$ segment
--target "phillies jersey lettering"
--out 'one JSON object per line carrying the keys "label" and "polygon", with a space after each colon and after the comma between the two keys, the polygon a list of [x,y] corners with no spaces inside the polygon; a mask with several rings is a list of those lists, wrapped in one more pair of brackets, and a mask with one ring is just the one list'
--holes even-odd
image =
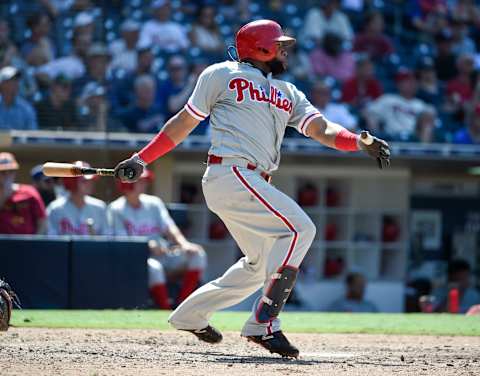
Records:
{"label": "phillies jersey lettering", "polygon": [[141,207],[135,208],[128,204],[124,196],[120,197],[108,205],[108,215],[112,230],[113,235],[134,236],[154,236],[163,235],[174,223],[161,199],[155,196],[145,194],[141,194],[139,198]]}
{"label": "phillies jersey lettering", "polygon": [[79,208],[72,203],[68,196],[66,197],[61,197],[51,202],[47,208],[48,220],[48,235],[89,235],[93,232],[94,235],[109,235],[109,228],[106,213],[106,204],[100,200],[90,196],[85,196],[85,205]]}
{"label": "phillies jersey lettering", "polygon": [[235,78],[230,81],[228,87],[232,90],[236,91],[236,100],[238,104],[244,101],[246,91],[249,95],[250,99],[261,102],[267,102],[273,104],[277,108],[285,111],[291,115],[292,109],[292,101],[284,97],[283,93],[277,88],[273,86],[270,87],[270,95],[267,96],[265,88],[262,87],[256,88],[254,82],[241,78]]}
{"label": "phillies jersey lettering", "polygon": [[191,116],[200,121],[210,115],[210,125],[212,144],[209,154],[225,157],[243,158],[259,166],[262,170],[270,172],[277,169],[280,159],[280,150],[287,125],[293,127],[305,136],[308,125],[314,118],[322,116],[314,106],[306,99],[305,95],[292,84],[278,79],[273,78],[271,74],[265,76],[262,71],[249,64],[231,61],[212,65],[205,69],[199,77],[195,88],[185,107]]}

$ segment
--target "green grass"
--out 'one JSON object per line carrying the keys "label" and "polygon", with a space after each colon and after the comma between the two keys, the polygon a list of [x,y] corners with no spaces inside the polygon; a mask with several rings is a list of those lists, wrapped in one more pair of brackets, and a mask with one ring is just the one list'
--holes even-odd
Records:
{"label": "green grass", "polygon": [[[480,336],[480,317],[468,317],[460,315],[436,314],[350,314],[299,312],[286,312],[281,314],[282,328],[288,332],[311,333],[360,333],[385,334],[453,335]],[[167,321],[169,312],[152,310],[143,311],[103,310],[15,310],[13,314],[12,325],[20,327],[117,329],[145,329],[172,330]],[[250,313],[244,312],[219,312],[212,317],[212,324],[224,331],[239,331]]]}

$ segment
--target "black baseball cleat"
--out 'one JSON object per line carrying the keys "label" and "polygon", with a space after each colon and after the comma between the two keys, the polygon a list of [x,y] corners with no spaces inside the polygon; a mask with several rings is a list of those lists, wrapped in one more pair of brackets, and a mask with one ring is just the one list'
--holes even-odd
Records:
{"label": "black baseball cleat", "polygon": [[189,330],[183,329],[182,330],[190,332],[196,336],[196,337],[202,341],[213,344],[221,342],[223,338],[222,334],[215,328],[209,325],[208,326],[202,329],[193,330]]}
{"label": "black baseball cleat", "polygon": [[280,355],[286,358],[298,358],[299,354],[299,350],[294,346],[292,345],[281,331],[277,331],[273,333],[268,335],[250,336],[246,336],[247,340],[258,344],[266,349],[271,353],[275,353]]}

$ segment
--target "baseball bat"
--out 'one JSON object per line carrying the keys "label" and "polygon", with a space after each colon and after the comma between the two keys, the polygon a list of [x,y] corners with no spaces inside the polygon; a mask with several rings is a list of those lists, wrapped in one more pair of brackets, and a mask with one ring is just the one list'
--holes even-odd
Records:
{"label": "baseball bat", "polygon": [[109,176],[114,176],[114,169],[99,168],[87,167],[80,167],[70,163],[66,163],[46,162],[43,166],[42,171],[45,176],[56,177],[75,177],[88,175]]}
{"label": "baseball bat", "polygon": [[368,131],[362,131],[360,135],[360,140],[366,145],[371,145],[374,141],[374,139],[372,135],[370,135]]}

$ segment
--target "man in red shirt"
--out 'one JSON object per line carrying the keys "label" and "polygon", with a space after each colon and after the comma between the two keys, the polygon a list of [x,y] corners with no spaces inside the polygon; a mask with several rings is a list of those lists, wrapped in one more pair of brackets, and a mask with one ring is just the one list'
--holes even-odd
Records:
{"label": "man in red shirt", "polygon": [[46,216],[45,207],[41,198],[37,190],[33,186],[14,183],[16,171],[20,168],[12,153],[0,152],[0,234],[33,234],[44,233],[46,229]]}
{"label": "man in red shirt", "polygon": [[368,55],[361,55],[357,58],[356,65],[356,72],[354,76],[343,84],[342,91],[342,97],[341,101],[349,104],[360,109],[383,94],[383,89],[379,81],[374,76],[374,67]]}

